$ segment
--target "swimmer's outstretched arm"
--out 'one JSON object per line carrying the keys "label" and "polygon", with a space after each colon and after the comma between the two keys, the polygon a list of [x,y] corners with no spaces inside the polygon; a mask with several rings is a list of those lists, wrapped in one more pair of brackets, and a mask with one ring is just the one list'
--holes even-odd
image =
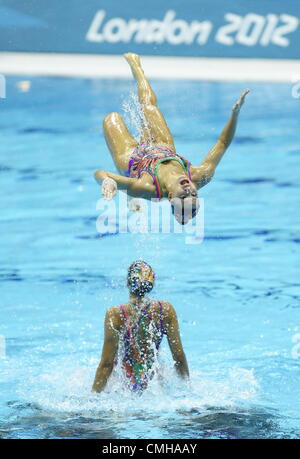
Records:
{"label": "swimmer's outstretched arm", "polygon": [[93,392],[100,392],[104,389],[111,374],[114,366],[114,360],[117,354],[118,346],[118,336],[117,332],[118,328],[118,322],[114,313],[114,308],[110,308],[106,313],[105,322],[105,327],[104,340],[102,352],[101,360],[97,369],[92,389]]}
{"label": "swimmer's outstretched arm", "polygon": [[109,200],[113,198],[116,194],[118,189],[127,191],[129,196],[134,197],[139,197],[147,199],[151,199],[155,193],[155,186],[150,184],[142,178],[133,178],[127,177],[109,172],[102,170],[97,170],[94,174],[96,181],[101,185],[102,189],[102,194],[105,198]]}
{"label": "swimmer's outstretched arm", "polygon": [[246,96],[250,90],[246,89],[232,108],[232,113],[217,142],[214,146],[209,152],[205,158],[198,167],[192,167],[191,169],[192,179],[195,183],[199,189],[200,188],[207,184],[213,176],[216,168],[219,163],[225,152],[229,146],[234,136],[237,124],[240,109],[244,102]]}
{"label": "swimmer's outstretched arm", "polygon": [[187,362],[186,358],[181,341],[178,322],[177,317],[175,310],[170,303],[164,303],[164,309],[168,315],[168,323],[166,328],[166,332],[169,345],[172,355],[173,359],[175,362],[175,368],[177,373],[181,378],[185,379],[189,379],[189,371]]}
{"label": "swimmer's outstretched arm", "polygon": [[135,179],[123,176],[102,170],[98,170],[93,174],[96,180],[102,187],[102,195],[108,199],[112,199],[115,195],[118,189],[124,190],[128,190],[132,186]]}

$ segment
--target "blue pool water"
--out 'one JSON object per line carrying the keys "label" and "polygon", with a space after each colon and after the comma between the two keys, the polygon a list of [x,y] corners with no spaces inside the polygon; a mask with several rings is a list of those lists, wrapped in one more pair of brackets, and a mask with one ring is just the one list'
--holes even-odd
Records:
{"label": "blue pool water", "polygon": [[[0,101],[1,240],[0,247],[2,357],[0,363],[0,437],[8,438],[297,438],[300,432],[299,372],[300,368],[299,195],[300,146],[299,141],[300,100],[292,98],[290,84],[254,84],[241,114],[236,138],[219,167],[212,182],[200,191],[205,203],[205,238],[201,244],[186,244],[184,234],[98,234],[96,229],[98,188],[91,174],[98,168],[115,171],[101,132],[101,119],[111,111],[120,111],[134,86],[132,80],[102,80],[31,78],[31,91],[23,92],[18,89],[19,78],[8,78],[7,99]],[[167,379],[162,387],[155,382],[139,399],[123,390],[116,377],[104,394],[91,394],[91,386],[101,353],[104,314],[107,307],[125,301],[127,297],[125,282],[126,269],[133,260],[141,257],[152,265],[158,278],[152,297],[171,301],[177,310],[183,342],[191,371],[191,385],[185,388],[172,374],[172,362],[165,342],[161,350],[162,367]],[[230,107],[247,84],[152,81],[161,108],[175,137],[177,150],[196,164],[214,143],[228,116]]]}

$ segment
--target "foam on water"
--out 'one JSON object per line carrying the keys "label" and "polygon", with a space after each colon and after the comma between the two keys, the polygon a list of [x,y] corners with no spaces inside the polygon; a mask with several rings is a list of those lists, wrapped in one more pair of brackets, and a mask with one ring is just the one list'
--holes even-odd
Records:
{"label": "foam on water", "polygon": [[143,409],[145,416],[161,412],[172,414],[179,410],[205,410],[207,406],[237,407],[246,403],[250,403],[257,399],[259,392],[259,386],[253,371],[240,368],[231,368],[226,375],[215,377],[192,371],[189,384],[178,378],[171,365],[160,357],[160,377],[155,376],[150,382],[149,387],[140,395],[132,392],[126,388],[120,367],[115,368],[107,387],[102,393],[98,394],[90,392],[98,361],[93,358],[79,364],[70,364],[69,359],[63,358],[56,359],[44,366],[39,374],[31,374],[30,369],[23,368],[24,373],[17,387],[17,391],[23,403],[31,403],[40,409],[57,413],[74,414],[83,416],[96,417],[101,413],[112,411],[136,414]]}

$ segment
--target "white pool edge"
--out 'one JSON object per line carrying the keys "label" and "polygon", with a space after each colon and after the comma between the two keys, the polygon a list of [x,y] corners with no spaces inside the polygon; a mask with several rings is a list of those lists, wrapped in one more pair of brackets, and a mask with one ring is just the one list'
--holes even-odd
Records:
{"label": "white pool edge", "polygon": [[[246,81],[269,82],[290,82],[300,75],[300,60],[274,59],[226,58],[205,58],[150,56],[143,56],[142,61],[147,76],[151,78],[215,81]],[[7,75],[25,75],[38,76],[104,78],[131,78],[131,74],[127,63],[121,55],[64,54],[46,53],[32,53],[0,52],[0,74]]]}

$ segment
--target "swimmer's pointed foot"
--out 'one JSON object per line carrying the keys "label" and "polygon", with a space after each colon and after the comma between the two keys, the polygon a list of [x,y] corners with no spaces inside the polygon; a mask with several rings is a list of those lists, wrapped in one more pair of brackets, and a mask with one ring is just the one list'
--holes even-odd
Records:
{"label": "swimmer's pointed foot", "polygon": [[140,56],[134,53],[127,53],[123,54],[124,57],[127,61],[131,68],[138,66],[139,68],[141,65]]}
{"label": "swimmer's pointed foot", "polygon": [[248,87],[247,89],[243,91],[238,100],[231,109],[235,112],[239,112],[240,109],[244,102],[246,96],[250,91],[250,90]]}
{"label": "swimmer's pointed foot", "polygon": [[130,66],[132,73],[135,78],[137,78],[140,73],[140,72],[144,73],[142,66],[140,56],[137,54],[131,53],[127,53],[123,55]]}

